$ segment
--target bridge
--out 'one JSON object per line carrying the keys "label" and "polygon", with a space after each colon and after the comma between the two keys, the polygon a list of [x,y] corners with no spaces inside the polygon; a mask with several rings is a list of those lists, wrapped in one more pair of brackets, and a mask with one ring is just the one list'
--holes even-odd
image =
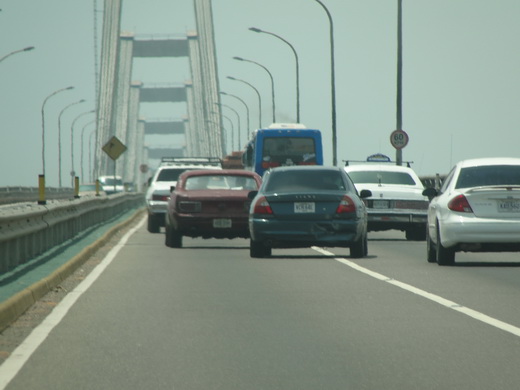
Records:
{"label": "bridge", "polygon": [[[223,156],[226,147],[222,130],[222,116],[217,104],[219,100],[215,50],[213,35],[213,21],[210,4],[207,0],[193,0],[195,9],[196,30],[183,34],[137,36],[133,32],[120,31],[122,0],[105,0],[100,68],[99,93],[97,115],[96,148],[95,157],[94,176],[117,174],[123,177],[124,181],[138,184],[146,182],[146,173],[141,168],[149,165],[149,160],[160,159],[163,153],[170,155]],[[180,80],[176,74],[171,74],[171,83],[151,84],[144,80],[132,80],[132,69],[135,58],[165,58],[169,57],[187,57],[189,62],[192,77],[188,80]],[[151,120],[140,116],[140,103],[186,103],[186,116],[179,120]],[[114,161],[100,149],[115,135],[128,149],[120,158]],[[147,145],[146,139],[148,135],[162,136],[166,139],[165,144],[171,144],[171,135],[183,139],[178,148],[156,147]]]}

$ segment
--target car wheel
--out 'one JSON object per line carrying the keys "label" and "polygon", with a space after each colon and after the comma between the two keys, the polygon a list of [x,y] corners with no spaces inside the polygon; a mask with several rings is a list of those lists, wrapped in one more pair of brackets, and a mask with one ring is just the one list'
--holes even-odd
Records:
{"label": "car wheel", "polygon": [[437,228],[436,251],[436,258],[437,264],[442,266],[449,265],[453,265],[455,261],[455,250],[451,248],[445,248],[441,243],[440,239],[439,228],[437,224]]}
{"label": "car wheel", "polygon": [[437,261],[436,256],[436,252],[435,245],[432,241],[430,235],[427,233],[426,241],[427,245],[427,261],[430,263],[434,263]]}
{"label": "car wheel", "polygon": [[426,228],[417,227],[406,230],[405,235],[406,235],[406,239],[410,241],[424,241],[426,238]]}
{"label": "car wheel", "polygon": [[272,250],[271,248],[264,245],[263,243],[255,241],[251,239],[250,240],[250,257],[255,258],[260,258],[267,257],[271,256]]}
{"label": "car wheel", "polygon": [[353,258],[361,258],[365,256],[367,251],[367,236],[363,235],[352,245],[350,247],[350,256]]}
{"label": "car wheel", "polygon": [[147,230],[151,233],[159,233],[160,231],[160,225],[157,216],[149,214],[148,217]]}

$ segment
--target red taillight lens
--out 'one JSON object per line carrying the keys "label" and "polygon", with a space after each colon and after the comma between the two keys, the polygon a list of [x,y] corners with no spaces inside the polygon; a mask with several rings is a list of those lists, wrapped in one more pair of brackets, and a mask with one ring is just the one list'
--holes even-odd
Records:
{"label": "red taillight lens", "polygon": [[277,167],[281,165],[279,162],[269,162],[263,161],[262,164],[261,163],[263,169],[267,169]]}
{"label": "red taillight lens", "polygon": [[336,213],[351,213],[356,212],[356,207],[354,202],[350,197],[345,195],[346,196],[343,196],[336,210]]}
{"label": "red taillight lens", "polygon": [[473,211],[467,200],[465,196],[461,194],[451,200],[448,204],[448,208],[453,211],[459,212],[472,213]]}
{"label": "red taillight lens", "polygon": [[152,200],[157,201],[165,201],[167,202],[170,198],[170,196],[168,195],[161,195],[153,194],[152,196]]}
{"label": "red taillight lens", "polygon": [[265,197],[260,197],[257,201],[254,206],[253,213],[256,214],[273,214],[273,212],[270,206]]}

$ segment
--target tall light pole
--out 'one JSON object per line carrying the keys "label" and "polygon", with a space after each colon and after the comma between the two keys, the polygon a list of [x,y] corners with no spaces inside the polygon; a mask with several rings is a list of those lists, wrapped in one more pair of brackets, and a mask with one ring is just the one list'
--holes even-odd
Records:
{"label": "tall light pole", "polygon": [[275,103],[275,93],[274,80],[272,75],[270,71],[263,65],[255,61],[250,60],[240,57],[236,57],[236,56],[232,58],[239,61],[240,61],[252,63],[257,65],[264,69],[268,74],[270,78],[271,84],[272,107],[272,122],[274,123],[276,122]]}
{"label": "tall light pole", "polygon": [[264,33],[275,37],[281,40],[289,46],[293,52],[295,57],[296,67],[296,107],[297,123],[300,123],[300,91],[299,68],[299,61],[297,53],[293,45],[282,37],[274,33],[259,29],[259,28],[252,27],[248,30],[259,33]]}
{"label": "tall light pole", "polygon": [[46,204],[45,195],[45,122],[44,109],[47,102],[50,98],[59,93],[64,91],[74,89],[73,85],[68,87],[59,89],[55,91],[49,95],[45,98],[42,104],[41,112],[42,122],[42,174],[40,175],[39,188],[40,193],[39,194],[39,199],[38,204]]}
{"label": "tall light pole", "polygon": [[84,164],[83,160],[84,161],[83,157],[84,153],[84,135],[86,127],[96,122],[96,120],[94,119],[83,126],[81,134],[81,146],[80,163],[81,175],[81,179],[83,183],[85,182],[84,175],[84,169],[83,171]]}
{"label": "tall light pole", "polygon": [[13,51],[4,56],[0,58],[0,62],[1,62],[10,56],[15,54],[17,53],[30,51],[34,49],[34,47],[32,46]]}
{"label": "tall light pole", "polygon": [[237,142],[238,142],[237,146],[237,150],[239,150],[241,146],[240,145],[240,140],[239,142],[241,130],[240,117],[239,113],[232,107],[228,105],[221,103],[214,103],[217,105],[221,107],[226,107],[235,113],[237,117],[238,128],[237,133]]}
{"label": "tall light pole", "polygon": [[69,107],[82,103],[86,101],[85,99],[81,99],[81,100],[71,103],[63,108],[60,112],[58,118],[58,168],[59,186],[61,189],[62,185],[62,170],[61,157],[62,153],[61,146],[61,119],[63,112],[69,108]]}
{"label": "tall light pole", "polygon": [[259,128],[262,128],[262,121],[261,119],[262,115],[262,110],[261,97],[259,92],[258,89],[248,82],[244,80],[236,78],[231,76],[227,76],[228,79],[241,82],[251,87],[256,93],[258,98],[259,106]]}
{"label": "tall light pole", "polygon": [[211,111],[211,112],[221,116],[229,121],[231,130],[230,135],[230,142],[231,152],[233,148],[234,138],[234,125],[231,119],[227,116],[223,114],[219,113],[215,111]]}
{"label": "tall light pole", "polygon": [[333,20],[331,15],[329,11],[325,5],[319,0],[314,0],[320,4],[325,11],[329,20],[330,48],[331,84],[331,95],[332,117],[332,138],[333,166],[337,166],[337,136],[336,113],[336,102],[335,81],[334,46],[334,41]]}
{"label": "tall light pole", "polygon": [[[235,95],[231,94],[222,91],[219,93],[226,96],[230,96],[238,100],[243,104],[246,109],[247,126],[247,130],[249,133],[250,129],[249,110],[249,108],[245,102],[245,101],[241,99],[241,98]],[[240,145],[241,143],[240,136],[240,132],[238,135],[238,141]]]}
{"label": "tall light pole", "polygon": [[95,113],[95,110],[89,110],[91,111],[84,112],[78,115],[73,121],[71,127],[71,168],[72,186],[74,187],[75,170],[74,169],[74,126],[78,119],[88,114]]}
{"label": "tall light pole", "polygon": [[[402,51],[403,53],[402,44],[402,0],[398,0],[398,26],[397,31],[398,45],[397,62],[397,87],[396,110],[396,130],[402,130]],[[402,165],[402,149],[399,147],[396,151],[396,165]]]}

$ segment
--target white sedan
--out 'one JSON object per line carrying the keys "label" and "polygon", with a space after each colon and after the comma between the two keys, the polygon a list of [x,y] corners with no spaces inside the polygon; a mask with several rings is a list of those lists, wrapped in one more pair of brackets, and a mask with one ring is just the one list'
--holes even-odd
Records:
{"label": "white sedan", "polygon": [[520,251],[520,158],[483,158],[462,161],[456,164],[447,176],[440,190],[429,188],[422,193],[431,199],[428,210],[427,247],[427,262],[436,262],[440,265],[452,265],[455,261],[455,253],[459,251],[480,252]]}

